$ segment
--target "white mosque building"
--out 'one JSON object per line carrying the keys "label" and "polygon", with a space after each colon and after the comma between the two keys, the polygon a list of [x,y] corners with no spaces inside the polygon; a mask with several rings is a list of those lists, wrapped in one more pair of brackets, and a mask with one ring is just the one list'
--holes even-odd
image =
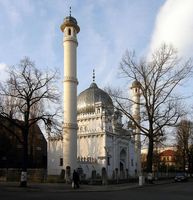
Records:
{"label": "white mosque building", "polygon": [[[64,32],[64,38],[63,42],[64,46],[64,120],[63,135],[60,137],[49,137],[48,142],[48,175],[60,175],[65,169],[65,174],[68,174],[69,178],[74,169],[78,169],[82,176],[86,179],[105,176],[111,179],[118,178],[118,177],[123,179],[134,176],[140,173],[140,148],[139,141],[140,137],[133,137],[133,131],[137,131],[124,126],[122,122],[122,114],[118,111],[114,109],[113,103],[111,97],[104,91],[97,86],[94,79],[90,86],[77,96],[77,84],[78,84],[76,72],[76,50],[78,45],[77,34],[80,30],[80,29],[75,18],[71,16],[66,17],[61,27],[62,32]],[[133,82],[131,89],[134,101],[140,101],[139,83]],[[134,104],[132,112],[140,121],[138,104]]]}

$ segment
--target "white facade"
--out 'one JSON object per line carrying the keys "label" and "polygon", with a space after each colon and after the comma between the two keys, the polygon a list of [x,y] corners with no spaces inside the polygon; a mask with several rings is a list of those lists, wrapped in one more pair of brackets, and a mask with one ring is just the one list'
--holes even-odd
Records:
{"label": "white facade", "polygon": [[[93,110],[90,105],[88,109],[86,103],[83,107],[79,105],[83,103],[78,101],[78,111],[79,111],[77,119],[79,128],[78,130],[77,153],[78,158],[79,168],[83,168],[83,171],[86,172],[87,178],[90,178],[92,171],[95,170],[98,175],[101,175],[103,166],[106,170],[109,178],[113,178],[113,177],[117,170],[119,178],[126,178],[126,175],[134,176],[136,171],[136,160],[134,146],[134,141],[131,136],[131,132],[128,130],[122,128],[121,115],[118,111],[114,111],[112,107],[110,111],[106,109],[104,103],[106,102],[92,102]],[[95,84],[91,84],[90,88],[94,87],[93,94],[89,91],[89,88],[84,92],[79,95],[78,99],[79,101],[81,95],[84,95],[88,102],[88,96],[92,94],[97,100],[97,95],[102,99],[100,95],[100,89]]]}
{"label": "white facade", "polygon": [[61,172],[63,168],[63,163],[62,165],[63,159],[63,141],[62,137],[49,137],[48,139],[48,143],[47,147],[48,149],[47,153],[48,157],[48,163],[47,161],[48,166],[47,167],[48,171],[48,175],[60,175]]}
{"label": "white facade", "polygon": [[[135,144],[134,139],[132,136],[132,132],[123,128],[121,112],[115,111],[111,105],[111,98],[94,83],[92,83],[90,87],[78,96],[78,110],[77,121],[78,125],[77,142],[77,168],[82,171],[85,178],[91,178],[93,171],[95,171],[97,177],[102,175],[102,169],[105,169],[109,179],[117,177],[120,178],[126,178],[129,176],[135,176],[137,169],[137,159],[135,151]],[[62,157],[62,139],[55,140],[53,137],[49,142],[48,159],[49,159],[48,166],[48,174],[59,175],[63,169],[60,161]],[[84,103],[84,99],[91,102]],[[93,96],[96,98],[89,98]],[[97,100],[101,99],[101,101]]]}

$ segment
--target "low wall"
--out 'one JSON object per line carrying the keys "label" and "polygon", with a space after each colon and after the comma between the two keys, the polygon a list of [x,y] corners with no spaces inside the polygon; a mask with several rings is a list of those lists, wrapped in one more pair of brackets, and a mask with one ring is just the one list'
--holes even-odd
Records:
{"label": "low wall", "polygon": [[[20,181],[20,179],[21,169],[15,169],[11,168],[5,169],[6,168],[1,168],[0,171],[0,181]],[[28,169],[28,176],[27,176],[29,183],[30,181],[33,182],[45,182],[47,178],[47,173],[46,169]]]}
{"label": "low wall", "polygon": [[[64,175],[62,172],[60,175],[48,175],[47,177],[47,170],[45,169],[39,168],[37,169],[28,169],[28,181],[31,182],[65,182]],[[0,168],[0,181],[15,181],[19,182],[20,180],[21,169],[8,168]],[[132,178],[133,177],[129,177],[126,179],[115,179],[107,180],[108,182],[108,184],[123,183],[130,182],[134,182],[138,181],[138,177]],[[154,179],[165,179],[171,178],[175,176],[175,173],[154,173],[153,176]],[[82,184],[83,183],[90,184],[101,184],[102,180],[102,178],[101,177],[97,179],[96,176],[95,178],[89,179],[81,179]],[[148,176],[144,173],[143,175],[146,177]]]}

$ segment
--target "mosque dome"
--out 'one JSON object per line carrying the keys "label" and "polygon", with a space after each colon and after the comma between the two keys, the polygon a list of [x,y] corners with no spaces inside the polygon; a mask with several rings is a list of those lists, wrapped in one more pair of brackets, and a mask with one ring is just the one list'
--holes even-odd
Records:
{"label": "mosque dome", "polygon": [[96,103],[100,103],[106,110],[111,111],[113,110],[113,103],[111,98],[106,92],[99,88],[98,88],[97,84],[93,82],[88,89],[85,90],[79,94],[77,101],[77,110],[78,114],[83,113],[88,113],[95,112],[95,105]]}

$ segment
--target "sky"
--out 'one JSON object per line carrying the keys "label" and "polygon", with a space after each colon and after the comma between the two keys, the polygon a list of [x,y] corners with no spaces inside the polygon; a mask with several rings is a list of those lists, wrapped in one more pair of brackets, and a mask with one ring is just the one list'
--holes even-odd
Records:
{"label": "sky", "polygon": [[[95,68],[96,78],[96,82],[100,88],[111,85],[116,87],[121,85],[127,89],[129,88],[128,83],[118,77],[118,70],[120,61],[126,50],[134,51],[140,56],[149,54],[159,45],[164,42],[173,44],[178,50],[181,56],[187,57],[192,56],[193,48],[193,0],[91,0],[0,0],[0,81],[4,81],[6,77],[5,73],[7,66],[11,65],[18,64],[20,60],[26,56],[33,60],[40,69],[45,68],[57,68],[63,75],[63,47],[62,43],[63,33],[59,30],[64,18],[69,15],[69,7],[72,6],[72,16],[76,18],[80,27],[80,32],[78,35],[77,63],[79,84],[78,87],[78,94],[89,86],[92,81],[92,72]],[[63,87],[61,80],[61,88]]]}

